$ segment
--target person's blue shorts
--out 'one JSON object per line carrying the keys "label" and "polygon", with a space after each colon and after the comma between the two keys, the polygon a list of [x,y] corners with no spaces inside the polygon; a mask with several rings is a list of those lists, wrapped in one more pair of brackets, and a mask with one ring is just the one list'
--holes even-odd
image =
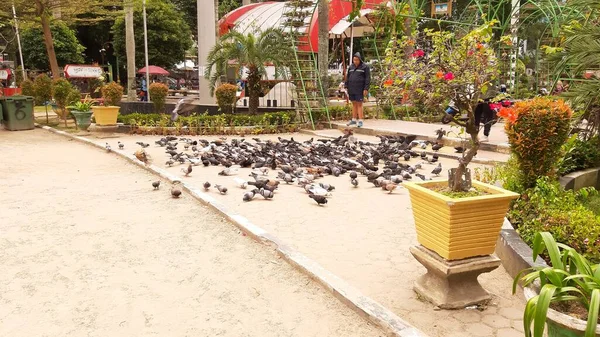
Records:
{"label": "person's blue shorts", "polygon": [[362,93],[358,94],[349,93],[349,100],[354,102],[354,101],[358,102],[362,102],[364,101],[364,97]]}

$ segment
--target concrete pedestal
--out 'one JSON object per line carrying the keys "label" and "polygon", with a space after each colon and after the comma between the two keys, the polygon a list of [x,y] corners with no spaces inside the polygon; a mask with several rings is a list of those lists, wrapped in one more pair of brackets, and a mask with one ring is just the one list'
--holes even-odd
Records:
{"label": "concrete pedestal", "polygon": [[410,247],[411,254],[427,269],[427,273],[423,275],[415,282],[414,289],[421,296],[442,309],[457,309],[472,305],[478,304],[490,300],[491,298],[487,291],[482,288],[477,279],[480,274],[489,272],[497,268],[500,264],[501,260],[495,256],[489,255],[463,259],[461,260],[445,260],[436,253],[420,245]]}

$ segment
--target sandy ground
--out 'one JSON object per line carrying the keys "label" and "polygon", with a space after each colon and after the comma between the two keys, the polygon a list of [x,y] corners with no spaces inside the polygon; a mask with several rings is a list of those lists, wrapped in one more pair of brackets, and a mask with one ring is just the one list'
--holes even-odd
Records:
{"label": "sandy ground", "polygon": [[149,182],[156,180],[153,175],[117,157],[42,130],[11,132],[0,130],[0,159],[2,170],[0,177],[0,266],[0,336],[22,337],[45,336],[364,336],[383,336],[382,332],[352,311],[310,279],[295,270],[270,249],[244,236],[233,226],[187,195],[177,200],[170,197],[167,185],[154,192]]}
{"label": "sandy ground", "polygon": [[[234,187],[233,178],[216,175],[223,166],[196,166],[190,177],[181,177],[200,188],[205,181],[229,187],[228,195],[220,195],[214,188],[208,192],[227,206],[291,245],[326,268],[431,336],[496,336],[501,337],[522,335],[522,317],[523,301],[522,296],[512,296],[511,291],[512,280],[502,267],[493,272],[480,277],[483,286],[493,294],[493,301],[485,311],[471,310],[435,311],[433,306],[418,299],[412,288],[412,283],[426,270],[410,255],[409,246],[417,244],[408,192],[403,188],[390,195],[367,183],[366,177],[359,177],[360,184],[358,188],[351,187],[348,175],[337,178],[329,175],[319,180],[334,185],[336,189],[326,206],[317,206],[299,186],[282,184],[273,200],[264,200],[259,195],[251,202],[242,202],[243,190]],[[164,149],[153,145],[158,136],[101,135],[96,134],[91,137],[101,144],[108,142],[116,149],[117,139],[126,145],[125,151],[132,153],[139,148],[134,142],[142,141],[152,144],[146,151],[153,156],[155,165],[163,166],[167,158]],[[451,159],[440,159],[444,168],[456,166],[456,161]],[[182,176],[181,166],[177,165],[166,169],[173,174]],[[249,168],[240,171],[239,177],[248,179]],[[435,165],[425,165],[424,173],[428,176]],[[293,134],[294,139],[303,140],[311,137],[306,135]],[[278,136],[260,136],[265,139],[274,139]],[[270,176],[275,177],[276,173],[271,171]],[[470,165],[474,168],[482,165]]]}

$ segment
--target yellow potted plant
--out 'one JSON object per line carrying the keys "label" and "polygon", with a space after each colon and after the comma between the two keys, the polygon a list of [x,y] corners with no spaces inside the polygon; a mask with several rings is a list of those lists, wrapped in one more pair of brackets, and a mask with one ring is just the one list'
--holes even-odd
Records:
{"label": "yellow potted plant", "polygon": [[[394,42],[395,49],[386,51],[386,62],[390,70],[383,80],[390,85],[384,86],[387,94],[394,97],[402,97],[412,102],[434,109],[446,107],[443,123],[453,122],[463,128],[468,137],[462,157],[458,161],[458,166],[448,171],[447,180],[412,182],[404,184],[410,194],[419,243],[448,261],[492,254],[495,249],[495,244],[511,200],[516,199],[519,195],[504,189],[471,180],[471,173],[467,167],[480,148],[479,127],[480,121],[476,118],[475,109],[486,104],[483,100],[494,99],[496,94],[492,89],[498,73],[497,60],[493,49],[490,45],[493,34],[493,27],[496,22],[492,20],[458,37],[451,31],[440,31],[426,30],[423,42],[413,37],[420,34],[409,34]],[[432,173],[439,176],[442,172],[441,164]],[[486,137],[492,121],[488,121],[484,131]],[[429,43],[432,48],[427,53],[425,48]],[[411,53],[406,55],[408,49]]]}
{"label": "yellow potted plant", "polygon": [[119,111],[119,106],[124,90],[122,86],[115,82],[111,82],[101,88],[102,97],[104,101],[104,106],[93,106],[92,109],[95,120],[97,125],[105,126],[112,125],[116,125]]}

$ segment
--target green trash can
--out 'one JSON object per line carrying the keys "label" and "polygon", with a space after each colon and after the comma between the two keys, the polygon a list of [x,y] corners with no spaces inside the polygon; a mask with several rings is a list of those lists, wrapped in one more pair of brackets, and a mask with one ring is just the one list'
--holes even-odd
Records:
{"label": "green trash can", "polygon": [[0,102],[2,106],[3,123],[5,128],[12,131],[21,130],[27,130],[34,129],[33,97],[27,96],[12,96],[0,98]]}

